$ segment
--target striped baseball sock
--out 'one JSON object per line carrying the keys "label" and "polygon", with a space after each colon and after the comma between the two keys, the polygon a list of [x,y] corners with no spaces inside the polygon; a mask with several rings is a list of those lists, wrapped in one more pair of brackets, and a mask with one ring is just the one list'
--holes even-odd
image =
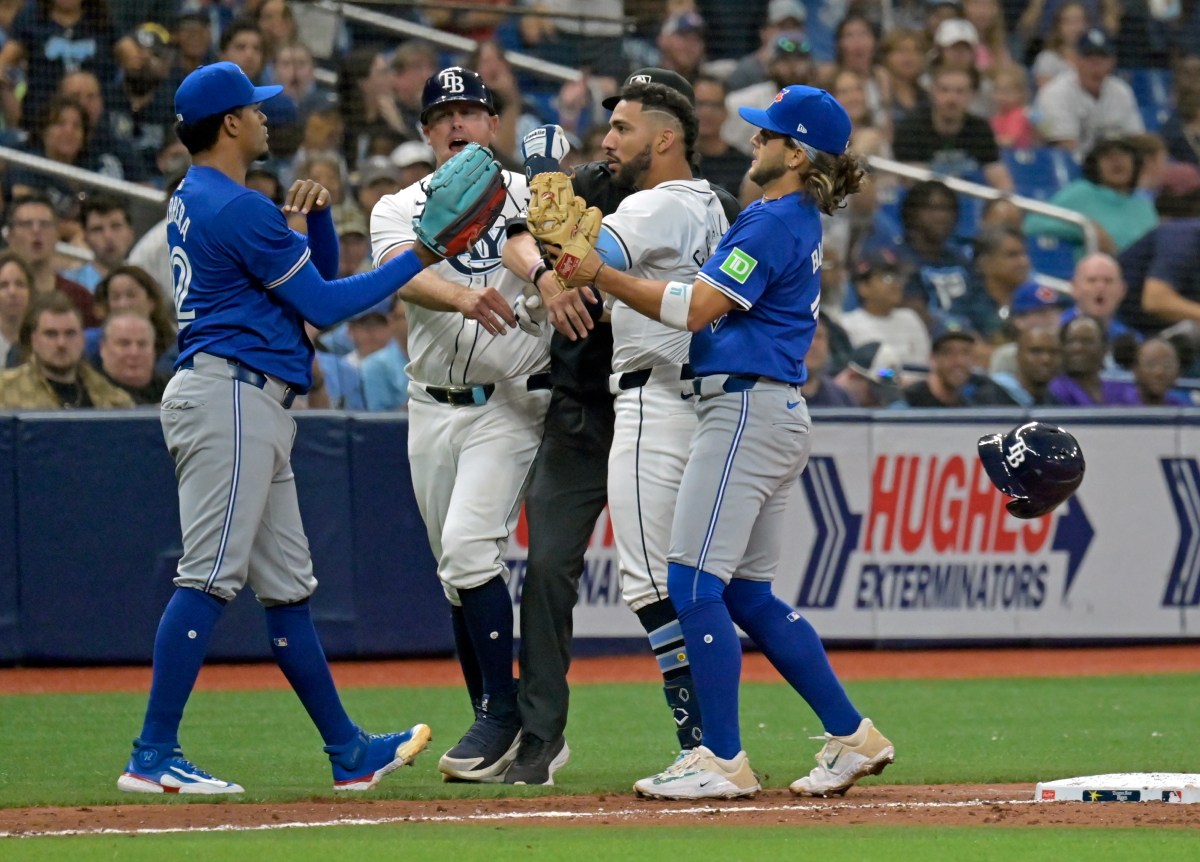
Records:
{"label": "striped baseball sock", "polygon": [[664,680],[664,694],[676,726],[677,736],[681,749],[690,749],[700,744],[702,736],[701,709],[695,694],[695,686],[685,645],[683,631],[673,604],[667,598],[638,609],[635,613],[646,631]]}
{"label": "striped baseball sock", "polygon": [[178,744],[178,730],[186,704],[193,689],[206,654],[211,634],[226,602],[216,597],[193,588],[177,588],[162,614],[154,645],[152,685],[140,738],[142,742]]}
{"label": "striped baseball sock", "polygon": [[346,713],[335,685],[318,635],[313,624],[309,602],[305,600],[290,604],[266,607],[267,630],[275,660],[328,746],[343,745],[357,735],[359,729]]}
{"label": "striped baseball sock", "polygon": [[801,615],[772,593],[770,583],[735,578],[726,589],[725,597],[734,621],[747,633],[772,664],[810,706],[817,715],[827,732],[837,737],[855,733],[862,719],[830,665],[825,649],[813,627]]}
{"label": "striped baseball sock", "polygon": [[670,563],[668,569],[668,592],[677,610],[685,641],[703,719],[703,744],[719,757],[725,759],[735,758],[741,750],[738,704],[741,664],[741,645],[723,597],[725,584],[715,576],[678,563]]}

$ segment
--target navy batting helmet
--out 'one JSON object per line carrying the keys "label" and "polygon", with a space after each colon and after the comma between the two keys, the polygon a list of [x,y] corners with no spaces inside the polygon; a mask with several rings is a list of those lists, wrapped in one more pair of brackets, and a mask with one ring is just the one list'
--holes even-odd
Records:
{"label": "navy batting helmet", "polygon": [[425,83],[422,96],[421,122],[426,123],[430,109],[437,105],[452,102],[470,102],[480,104],[487,108],[489,114],[495,115],[496,111],[491,91],[477,72],[460,66],[454,66],[443,70],[430,77]]}
{"label": "navy batting helmet", "polygon": [[1019,518],[1037,518],[1051,511],[1070,496],[1081,484],[1085,469],[1084,457],[1077,441],[1072,435],[1059,427],[1039,422],[1028,422],[1006,433],[984,436],[978,442],[979,456],[991,480],[1004,494],[1015,498],[1007,503],[1008,512]]}

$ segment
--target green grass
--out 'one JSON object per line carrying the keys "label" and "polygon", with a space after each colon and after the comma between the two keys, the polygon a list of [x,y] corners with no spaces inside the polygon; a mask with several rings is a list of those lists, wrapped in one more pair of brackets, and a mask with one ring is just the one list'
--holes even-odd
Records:
{"label": "green grass", "polygon": [[[1183,719],[1194,714],[1200,674],[1139,677],[859,682],[847,686],[854,701],[896,743],[898,761],[882,777],[889,783],[920,784],[1022,782],[1117,771],[1198,771],[1193,725]],[[659,687],[647,684],[576,687],[568,736],[572,749],[571,765],[560,773],[556,789],[442,784],[435,758],[458,739],[470,719],[465,694],[457,689],[358,689],[344,693],[349,712],[370,731],[397,729],[421,720],[433,726],[435,741],[414,767],[387,779],[372,796],[420,799],[607,792],[628,793],[633,780],[665,767],[676,753],[674,736]],[[0,806],[117,804],[131,800],[114,787],[139,725],[146,697],[140,694],[0,696]],[[192,697],[180,739],[188,756],[212,773],[247,786],[241,800],[254,803],[331,797],[330,774],[317,734],[290,692],[201,692]],[[751,684],[742,688],[743,744],[767,786],[782,787],[811,768],[820,729],[810,710],[783,684]]]}
{"label": "green grass", "polygon": [[398,858],[410,862],[538,860],[591,859],[609,862],[699,859],[727,862],[759,862],[776,859],[827,859],[880,860],[944,860],[1061,862],[1065,859],[1148,860],[1195,858],[1196,836],[1184,830],[1156,831],[1144,829],[990,829],[906,827],[791,827],[776,830],[703,824],[684,827],[527,827],[410,824],[361,828],[339,827],[252,833],[8,840],[2,846],[6,861],[71,859],[80,862],[103,859],[148,860],[226,859],[253,854],[254,862],[291,862]]}

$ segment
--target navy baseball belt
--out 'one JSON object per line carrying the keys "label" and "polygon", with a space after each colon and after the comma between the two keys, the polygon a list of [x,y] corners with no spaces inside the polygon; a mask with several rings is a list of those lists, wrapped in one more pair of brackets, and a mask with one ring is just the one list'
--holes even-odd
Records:
{"label": "navy baseball belt", "polygon": [[180,363],[179,368],[207,372],[227,373],[230,378],[256,387],[287,409],[291,407],[297,394],[291,386],[234,360],[204,353],[198,353]]}
{"label": "navy baseball belt", "polygon": [[692,380],[695,375],[689,363],[681,364],[667,364],[625,372],[613,373],[609,379],[609,388],[611,393],[615,395],[621,392],[645,386],[652,381],[673,382]]}
{"label": "navy baseball belt", "polygon": [[[424,391],[437,402],[457,407],[482,405],[488,402],[498,388],[496,383],[489,383],[470,386],[452,387],[423,386]],[[539,372],[528,376],[525,381],[525,391],[545,390],[551,388],[550,372]]]}
{"label": "navy baseball belt", "polygon": [[771,379],[757,375],[729,374],[730,375],[718,374],[697,378],[692,381],[693,390],[696,396],[703,400],[722,394],[742,392],[752,389],[760,383],[777,382]]}

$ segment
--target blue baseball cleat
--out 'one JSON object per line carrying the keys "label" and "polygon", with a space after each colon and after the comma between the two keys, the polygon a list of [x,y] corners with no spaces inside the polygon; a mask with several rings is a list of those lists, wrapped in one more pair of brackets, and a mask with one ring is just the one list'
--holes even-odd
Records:
{"label": "blue baseball cleat", "polygon": [[133,753],[117,784],[118,789],[125,792],[199,794],[208,795],[244,793],[242,786],[216,778],[184,758],[180,746],[173,744],[153,744],[135,740]]}
{"label": "blue baseball cleat", "polygon": [[432,737],[430,728],[424,724],[418,724],[403,732],[369,735],[360,729],[357,737],[350,742],[340,746],[327,746],[323,749],[329,755],[332,766],[335,791],[365,791],[373,789],[384,776],[402,766],[410,765],[416,757],[425,749]]}

